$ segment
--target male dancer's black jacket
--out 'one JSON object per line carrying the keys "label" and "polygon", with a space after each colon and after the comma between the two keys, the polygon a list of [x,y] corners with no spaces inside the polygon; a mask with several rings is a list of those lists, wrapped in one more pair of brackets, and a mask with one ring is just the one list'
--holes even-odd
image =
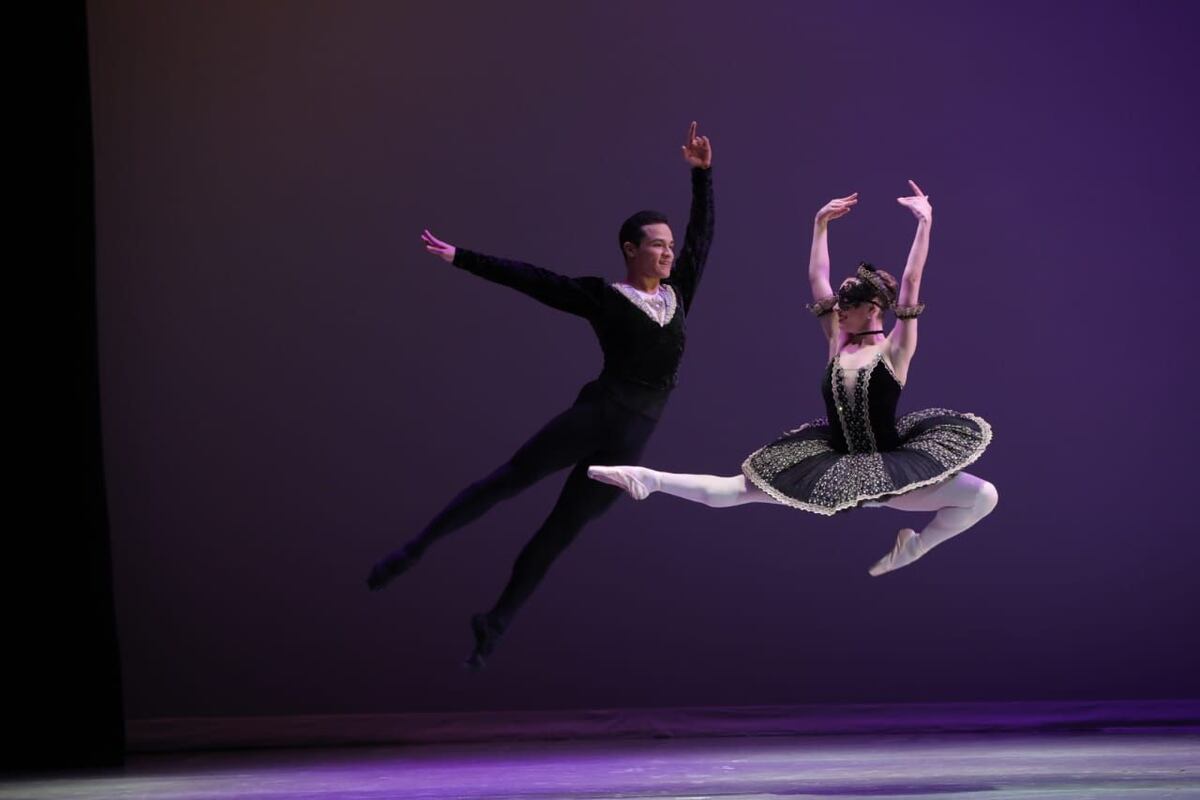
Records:
{"label": "male dancer's black jacket", "polygon": [[553,510],[515,562],[511,579],[488,617],[491,628],[502,631],[525,599],[531,594],[555,558],[568,546],[586,522],[602,513],[621,494],[619,489],[587,478],[588,465],[636,464],[674,386],[685,343],[685,326],[708,255],[714,224],[711,169],[692,168],[692,205],[683,245],[667,283],[676,291],[677,303],[673,317],[663,327],[601,277],[566,277],[528,264],[491,257],[458,247],[454,265],[488,280],[514,288],[551,307],[583,317],[592,324],[605,357],[601,376],[585,385],[573,405],[553,419],[492,474],[465,489],[406,548],[418,557],[431,542],[475,519],[499,501],[512,496],[552,472],[573,467]]}

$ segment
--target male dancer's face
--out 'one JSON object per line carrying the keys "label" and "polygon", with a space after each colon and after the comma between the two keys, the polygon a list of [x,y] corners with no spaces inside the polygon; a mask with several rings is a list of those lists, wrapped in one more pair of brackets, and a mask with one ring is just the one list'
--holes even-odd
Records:
{"label": "male dancer's face", "polygon": [[627,266],[630,273],[643,277],[663,279],[669,278],[674,259],[674,239],[669,225],[662,223],[654,223],[642,226],[643,236],[641,243],[634,249],[631,243],[626,243],[626,252],[629,257]]}

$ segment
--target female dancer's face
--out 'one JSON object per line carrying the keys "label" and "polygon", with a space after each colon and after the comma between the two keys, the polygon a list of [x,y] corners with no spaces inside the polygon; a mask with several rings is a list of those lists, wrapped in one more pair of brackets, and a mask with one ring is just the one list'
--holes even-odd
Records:
{"label": "female dancer's face", "polygon": [[[835,307],[840,327],[851,332],[859,332],[878,328],[880,324],[879,310],[875,304],[865,301],[844,305],[840,301]],[[843,282],[842,287],[852,286],[857,283],[856,279],[850,278]]]}
{"label": "female dancer's face", "polygon": [[642,226],[644,235],[641,242],[635,249],[631,243],[625,243],[626,252],[629,257],[628,268],[630,272],[641,276],[664,279],[670,276],[674,258],[674,240],[670,227],[664,223],[655,223]]}

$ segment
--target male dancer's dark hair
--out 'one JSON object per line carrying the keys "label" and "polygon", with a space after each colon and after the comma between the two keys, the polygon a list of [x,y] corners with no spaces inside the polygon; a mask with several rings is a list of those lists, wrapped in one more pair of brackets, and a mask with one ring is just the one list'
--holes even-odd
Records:
{"label": "male dancer's dark hair", "polygon": [[636,245],[640,245],[645,236],[644,226],[657,223],[670,224],[666,214],[652,210],[642,210],[632,215],[622,223],[619,233],[618,247],[622,249],[625,242],[630,242]]}

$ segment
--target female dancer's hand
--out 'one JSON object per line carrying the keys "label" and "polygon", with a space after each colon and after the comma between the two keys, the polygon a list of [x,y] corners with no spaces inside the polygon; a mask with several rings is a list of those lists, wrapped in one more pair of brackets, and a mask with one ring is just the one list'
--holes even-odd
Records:
{"label": "female dancer's hand", "polygon": [[857,191],[848,196],[831,200],[817,212],[815,220],[816,224],[824,224],[833,219],[836,219],[849,213],[857,202]]}
{"label": "female dancer's hand", "polygon": [[932,211],[928,196],[911,180],[908,181],[914,193],[914,196],[903,197],[897,198],[898,203],[910,209],[919,222],[930,223],[932,218]]}
{"label": "female dancer's hand", "polygon": [[428,252],[441,258],[448,263],[452,263],[454,259],[456,251],[456,247],[438,239],[426,228],[421,237],[427,251]]}
{"label": "female dancer's hand", "polygon": [[712,157],[712,146],[707,136],[697,136],[698,123],[694,121],[690,124],[685,143],[681,148],[684,160],[692,167],[707,169],[711,167]]}

